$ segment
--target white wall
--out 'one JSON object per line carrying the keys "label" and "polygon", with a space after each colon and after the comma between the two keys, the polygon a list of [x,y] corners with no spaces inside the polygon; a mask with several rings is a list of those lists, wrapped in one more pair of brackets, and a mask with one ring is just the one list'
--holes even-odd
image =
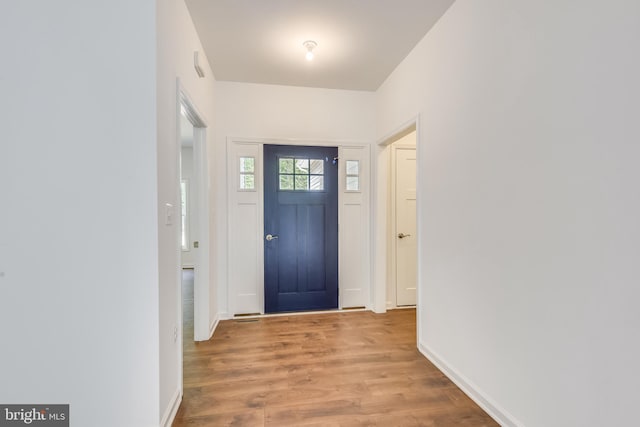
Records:
{"label": "white wall", "polygon": [[384,136],[414,115],[420,114],[418,142],[419,169],[420,347],[504,414],[503,422],[534,426],[592,426],[636,424],[640,315],[639,309],[640,207],[639,129],[640,57],[636,54],[640,31],[640,3],[625,0],[536,2],[521,0],[458,0],[377,92],[378,137]]}
{"label": "white wall", "polygon": [[72,426],[158,426],[158,300],[156,111],[156,44],[155,1],[82,2],[63,0],[55,2],[3,2],[0,8],[0,49],[2,56],[0,119],[1,136],[0,147],[0,334],[3,343],[0,353],[0,403],[70,403]]}
{"label": "white wall", "polygon": [[[183,0],[157,0],[158,50],[158,195],[159,237],[160,297],[160,416],[163,421],[170,417],[170,413],[176,403],[181,387],[181,362],[180,273],[179,175],[178,164],[179,146],[177,142],[178,115],[176,93],[176,79],[178,78],[207,124],[207,145],[213,145],[213,87],[214,77],[208,65],[188,11]],[[197,319],[203,317],[209,323],[200,327],[208,336],[209,324],[214,323],[217,316],[215,281],[211,277],[203,278],[209,283],[199,295],[196,289],[195,314]],[[204,67],[206,78],[199,79],[193,67],[193,53],[197,50],[201,52],[200,63]],[[164,219],[164,203],[169,203],[176,207],[173,226],[166,226]],[[210,262],[212,272],[216,269],[216,253],[211,253]],[[174,341],[173,332],[176,325],[179,331],[179,339]],[[213,209],[211,218],[216,218]]]}
{"label": "white wall", "polygon": [[[214,191],[217,195],[214,203],[219,206],[226,206],[227,201],[226,166],[226,142],[228,137],[291,139],[308,140],[312,143],[319,141],[355,141],[369,143],[374,140],[375,130],[375,95],[371,92],[349,91],[226,82],[215,82],[216,151],[210,151],[210,158]],[[218,254],[221,266],[227,264],[226,254],[228,233],[226,213],[219,211],[214,232],[217,245],[215,249]],[[227,313],[227,294],[225,285],[220,285],[220,308],[222,313]],[[220,268],[217,272],[216,281],[221,284],[227,284],[227,270]]]}

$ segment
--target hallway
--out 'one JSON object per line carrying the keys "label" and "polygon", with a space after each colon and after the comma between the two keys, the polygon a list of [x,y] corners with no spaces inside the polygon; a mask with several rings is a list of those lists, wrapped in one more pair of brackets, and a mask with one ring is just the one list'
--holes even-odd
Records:
{"label": "hallway", "polygon": [[397,310],[382,314],[367,312],[348,312],[270,317],[257,319],[235,319],[221,322],[210,341],[198,343],[192,341],[192,298],[187,279],[183,294],[185,298],[184,398],[173,426],[317,426],[321,425],[344,426],[493,426],[498,425],[416,350],[415,309]]}

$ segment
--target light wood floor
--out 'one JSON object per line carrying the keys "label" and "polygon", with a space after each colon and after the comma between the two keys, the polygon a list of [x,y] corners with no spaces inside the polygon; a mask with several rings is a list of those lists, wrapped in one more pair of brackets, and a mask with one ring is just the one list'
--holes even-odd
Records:
{"label": "light wood floor", "polygon": [[[184,398],[173,426],[494,426],[498,425],[416,350],[415,310],[392,310],[382,315],[369,312],[344,312],[222,321],[210,342],[193,343],[193,313],[185,309],[184,376]],[[194,295],[187,289],[184,296]]]}

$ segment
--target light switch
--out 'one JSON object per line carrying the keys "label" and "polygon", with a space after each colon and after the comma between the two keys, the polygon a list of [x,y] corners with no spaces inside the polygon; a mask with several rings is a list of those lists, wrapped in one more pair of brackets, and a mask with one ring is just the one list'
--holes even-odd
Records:
{"label": "light switch", "polygon": [[173,224],[174,208],[172,204],[166,202],[165,207],[165,224],[169,226]]}

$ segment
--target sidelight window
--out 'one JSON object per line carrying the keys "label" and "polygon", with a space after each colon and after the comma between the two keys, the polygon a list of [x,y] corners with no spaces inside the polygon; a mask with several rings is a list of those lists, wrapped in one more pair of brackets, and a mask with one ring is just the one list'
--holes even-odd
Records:
{"label": "sidelight window", "polygon": [[254,157],[240,157],[240,190],[255,190],[255,161]]}
{"label": "sidelight window", "polygon": [[359,162],[358,160],[346,160],[346,191],[359,191],[360,187],[359,186],[359,177],[360,173]]}

